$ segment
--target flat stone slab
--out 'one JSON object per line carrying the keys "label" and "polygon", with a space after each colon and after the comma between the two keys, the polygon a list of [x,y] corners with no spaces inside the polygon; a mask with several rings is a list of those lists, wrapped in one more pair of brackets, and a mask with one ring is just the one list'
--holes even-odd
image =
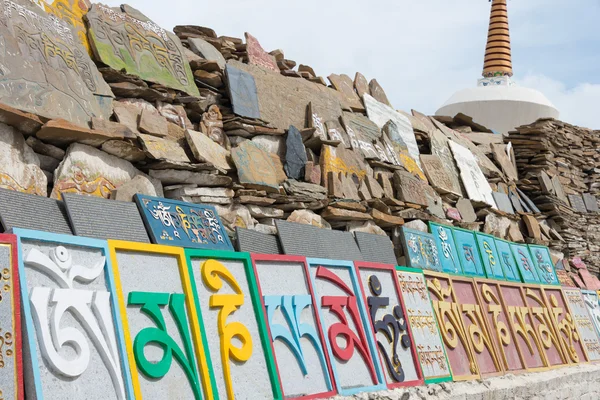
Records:
{"label": "flat stone slab", "polygon": [[226,70],[226,74],[229,82],[228,89],[233,108],[234,113],[242,117],[255,118],[261,118],[261,112],[259,107],[256,83],[253,76],[247,72],[237,68],[227,63]]}
{"label": "flat stone slab", "polygon": [[146,243],[150,243],[144,224],[135,203],[100,198],[75,194],[64,194],[63,198],[72,228],[75,235],[79,236],[106,240],[111,239]]}
{"label": "flat stone slab", "polygon": [[266,52],[262,47],[256,38],[250,34],[246,32],[245,34],[246,42],[246,50],[248,54],[248,59],[250,64],[256,65],[272,71],[278,73],[280,72],[279,68],[275,59],[272,55]]}
{"label": "flat stone slab", "polygon": [[249,187],[274,193],[279,192],[279,186],[286,178],[282,165],[277,156],[263,150],[252,141],[247,141],[232,150],[232,157],[238,172],[239,182]]}
{"label": "flat stone slab", "polygon": [[217,62],[218,66],[222,69],[224,69],[226,65],[226,61],[221,52],[216,49],[213,45],[204,40],[200,38],[188,38],[188,43],[191,51],[207,60]]}
{"label": "flat stone slab", "polygon": [[209,205],[188,203],[174,200],[140,195],[134,197],[153,243],[190,248],[234,251],[233,247],[215,208]]}
{"label": "flat stone slab", "polygon": [[118,71],[123,70],[144,80],[160,84],[173,89],[181,91],[193,96],[200,96],[189,65],[180,41],[175,34],[162,28],[134,8],[127,6],[110,8],[100,4],[94,4],[86,16],[89,26],[88,34],[91,46],[97,59],[103,63]]}
{"label": "flat stone slab", "polygon": [[0,189],[0,218],[4,231],[9,231],[15,228],[27,229],[71,235],[72,231],[69,225],[66,210],[63,202],[50,198],[17,192],[10,190]]}

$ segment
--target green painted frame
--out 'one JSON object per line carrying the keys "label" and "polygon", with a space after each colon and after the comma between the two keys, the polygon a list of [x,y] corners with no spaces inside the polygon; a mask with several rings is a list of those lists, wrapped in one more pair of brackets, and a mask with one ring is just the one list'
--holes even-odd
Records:
{"label": "green painted frame", "polygon": [[[206,333],[203,327],[202,313],[195,280],[195,275],[192,263],[192,258],[200,258],[220,260],[229,260],[240,261],[243,263],[250,290],[250,295],[259,331],[265,359],[274,399],[279,400],[283,399],[282,391],[272,349],[263,308],[258,289],[257,282],[253,269],[250,254],[237,252],[207,250],[189,249],[185,249],[185,257],[190,277],[198,318],[201,323],[201,329],[202,339],[205,346],[206,357],[209,364],[212,365],[211,353],[207,343]],[[216,382],[213,374],[211,374],[211,385],[213,385],[213,399],[219,400],[220,398],[216,388]]]}
{"label": "green painted frame", "polygon": [[[435,311],[431,302],[431,296],[428,289],[427,294],[431,306],[433,311],[434,318],[436,325],[438,334],[442,347],[448,368],[448,376],[444,377],[429,379],[425,379],[424,372],[423,374],[424,380],[426,385],[453,381],[453,378],[447,354],[445,345],[440,333],[440,329],[439,324],[435,315]],[[426,285],[426,279],[424,275],[423,270],[412,268],[400,266],[395,267],[396,272],[405,272],[417,274],[422,276]],[[397,282],[400,288],[400,295],[404,296],[401,290],[400,282]],[[411,330],[414,336],[414,331],[411,326]],[[395,279],[398,280],[397,274]],[[414,343],[414,337],[413,340]]]}

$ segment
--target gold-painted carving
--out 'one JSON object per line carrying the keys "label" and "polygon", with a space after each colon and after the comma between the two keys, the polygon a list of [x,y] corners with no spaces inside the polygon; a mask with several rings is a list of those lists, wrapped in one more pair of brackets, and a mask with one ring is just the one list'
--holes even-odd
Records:
{"label": "gold-painted carving", "polygon": [[[572,363],[578,363],[584,360],[580,360],[575,347],[575,343],[580,341],[580,339],[575,322],[570,313],[569,313],[558,305],[558,301],[555,294],[551,293],[549,299],[552,313],[557,323],[559,332],[563,334],[559,336],[569,358]],[[561,320],[561,315],[565,316]]]}
{"label": "gold-painted carving", "polygon": [[[567,360],[561,346],[558,332],[556,330],[552,322],[550,314],[542,299],[533,291],[529,287],[526,290],[526,296],[534,300],[539,306],[531,307],[532,316],[539,324],[536,329],[537,330],[537,334],[544,348],[547,350],[554,346],[559,354],[563,364],[567,364]],[[548,360],[546,355],[546,362],[548,367]]]}

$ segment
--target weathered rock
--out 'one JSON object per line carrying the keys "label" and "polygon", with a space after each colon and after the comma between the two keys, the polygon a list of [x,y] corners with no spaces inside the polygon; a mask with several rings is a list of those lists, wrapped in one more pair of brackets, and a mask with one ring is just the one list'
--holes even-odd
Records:
{"label": "weathered rock", "polygon": [[405,228],[411,229],[427,233],[429,232],[428,225],[421,220],[415,219],[417,220],[409,221],[411,222],[406,222],[404,225]]}
{"label": "weathered rock", "polygon": [[123,159],[130,162],[139,162],[144,160],[147,158],[146,153],[142,150],[136,145],[129,141],[115,140],[110,140],[103,143],[101,147],[102,150],[107,153]]}
{"label": "weathered rock", "polygon": [[354,89],[354,84],[352,80],[349,76],[344,74],[340,75],[335,74],[331,74],[328,78],[335,89],[341,93],[345,100],[345,101],[353,111],[363,112],[365,109],[359,97]]}
{"label": "weathered rock", "polygon": [[157,108],[158,112],[162,117],[166,118],[169,123],[174,124],[178,127],[182,129],[190,129],[193,127],[193,123],[190,120],[187,115],[186,109],[181,105],[176,105],[160,102],[156,102],[158,103]]}
{"label": "weathered rock", "polygon": [[367,212],[367,208],[362,204],[358,202],[345,200],[340,200],[342,201],[336,201],[329,204],[333,207],[334,207],[352,211],[365,212]]}
{"label": "weathered rock", "polygon": [[338,174],[340,173],[357,176],[359,180],[365,179],[366,175],[366,165],[362,156],[356,152],[340,147],[335,147],[327,145],[324,145],[321,150],[320,163],[322,174],[323,176],[327,177],[329,173]]}
{"label": "weathered rock", "polygon": [[386,232],[373,221],[365,221],[363,222],[351,222],[347,224],[347,230],[352,233],[356,232],[360,232],[378,235],[387,236]]}
{"label": "weathered rock", "polygon": [[58,147],[48,144],[44,143],[33,136],[27,138],[26,142],[36,153],[51,157],[55,159],[60,161],[64,158],[65,154],[64,150]]}
{"label": "weathered rock", "polygon": [[371,210],[371,215],[375,223],[379,226],[383,228],[391,228],[404,225],[405,222],[403,218],[390,215],[382,212],[376,209]]}
{"label": "weathered rock", "polygon": [[347,210],[329,206],[321,214],[322,217],[329,221],[365,221],[373,219],[371,215],[364,213],[355,211]]}
{"label": "weathered rock", "polygon": [[233,198],[234,194],[234,190],[227,188],[220,188],[198,187],[194,188],[190,187],[184,187],[177,189],[173,190],[165,191],[165,196],[169,198],[176,198],[185,196],[196,197],[222,197]]}
{"label": "weathered rock", "polygon": [[239,182],[248,187],[266,191],[272,193],[277,193],[279,190],[279,186],[285,179],[285,175],[281,163],[277,164],[273,157],[253,143],[248,141],[243,143],[232,150],[232,157],[238,172]]}
{"label": "weathered rock", "polygon": [[284,188],[289,195],[300,196],[304,196],[309,197],[315,200],[322,200],[327,198],[327,190],[323,187],[319,185],[296,181],[297,180],[286,180],[283,184]]}
{"label": "weathered rock", "polygon": [[256,65],[269,70],[279,73],[279,67],[278,67],[274,57],[265,51],[260,44],[256,38],[246,32],[245,35],[247,46],[248,60],[250,64]]}
{"label": "weathered rock", "polygon": [[[138,11],[128,6],[124,6],[120,8],[110,8],[100,4],[94,4],[86,16],[89,26],[88,34],[91,45],[98,60],[116,70],[122,70],[137,76],[146,81],[150,81],[173,89],[182,91],[193,96],[198,96],[199,92],[194,82],[191,70],[186,60],[181,42],[174,34],[163,29]],[[141,39],[153,44],[146,46],[131,46],[130,44]],[[113,40],[116,36],[120,40]],[[160,52],[155,50],[161,48]]]}
{"label": "weathered rock", "polygon": [[369,94],[370,92],[368,83],[364,75],[359,72],[358,71],[355,75],[354,83],[354,87],[359,97],[362,99],[363,95],[365,94]]}
{"label": "weathered rock", "polygon": [[331,229],[331,225],[324,219],[320,216],[309,210],[295,210],[287,219],[288,222],[293,222],[307,225],[311,225],[317,227],[327,229]]}
{"label": "weathered rock", "polygon": [[[444,170],[449,175],[451,183],[451,193],[455,195],[462,196],[463,194],[461,187],[458,170],[455,163],[453,155],[448,144],[448,138],[440,131],[433,126],[429,134],[430,138],[431,149],[432,155],[438,156],[443,166]],[[430,122],[428,118],[425,117],[424,121]]]}
{"label": "weathered rock", "polygon": [[114,113],[116,118],[118,122],[128,127],[134,132],[138,132],[138,126],[140,115],[142,111],[134,105],[128,103],[122,102],[114,102]]}
{"label": "weathered rock", "polygon": [[223,78],[221,73],[217,72],[211,72],[199,69],[194,72],[194,77],[201,82],[214,88],[219,88],[223,86]]}
{"label": "weathered rock", "polygon": [[180,162],[187,163],[191,162],[184,149],[180,143],[174,141],[145,134],[138,134],[139,139],[146,154],[153,159],[158,160],[165,160],[173,162]]}
{"label": "weathered rock", "polygon": [[346,174],[341,174],[341,181],[342,185],[343,197],[345,199],[356,201],[360,201],[361,199],[358,192],[358,188],[355,183],[352,177]]}
{"label": "weathered rock", "polygon": [[213,45],[204,40],[200,38],[188,38],[188,43],[191,51],[207,60],[209,60],[217,62],[220,68],[225,69],[226,61],[221,52],[216,49]]}
{"label": "weathered rock", "polygon": [[498,216],[492,213],[491,213],[486,216],[485,223],[483,231],[485,233],[490,234],[503,239],[507,237],[507,233],[510,226],[512,222],[507,218]]}
{"label": "weathered rock", "polygon": [[376,79],[372,79],[369,83],[369,89],[370,95],[378,101],[391,107],[392,107],[390,102],[389,101],[385,92]]}
{"label": "weathered rock", "polygon": [[307,157],[306,150],[304,146],[301,134],[296,127],[290,125],[288,132],[286,142],[286,151],[284,171],[285,171],[287,176],[292,179],[301,179],[305,173],[305,165],[307,161]]}
{"label": "weathered rock", "polygon": [[46,176],[40,167],[40,161],[38,156],[26,143],[23,135],[10,126],[0,123],[0,188],[43,196],[47,196],[47,180]]}
{"label": "weathered rock", "polygon": [[396,171],[394,174],[394,183],[396,191],[398,195],[398,199],[405,202],[427,207],[429,205],[425,191],[426,184],[411,174],[403,171]]}
{"label": "weathered rock", "polygon": [[96,131],[108,132],[115,137],[122,137],[128,140],[136,140],[137,136],[135,132],[125,125],[117,122],[110,121],[95,117],[92,117],[91,124],[93,130]]}
{"label": "weathered rock", "polygon": [[247,229],[254,229],[256,222],[252,217],[247,207],[239,204],[234,204],[226,206],[214,205],[221,220],[230,236],[234,235],[235,227]]}
{"label": "weathered rock", "polygon": [[474,222],[478,219],[475,213],[474,208],[470,200],[462,198],[457,201],[456,207],[459,211],[463,221],[466,222]]}
{"label": "weathered rock", "polygon": [[227,150],[230,150],[231,146],[230,141],[223,129],[222,115],[218,106],[216,105],[211,105],[206,113],[202,114],[202,120],[200,124],[200,131],[206,135],[216,143]]}
{"label": "weathered rock", "polygon": [[257,145],[263,150],[270,153],[277,155],[280,159],[285,160],[286,150],[285,141],[283,137],[279,136],[265,135],[259,135],[254,137],[250,140]]}
{"label": "weathered rock", "polygon": [[528,236],[539,240],[541,239],[541,232],[539,223],[536,218],[530,215],[523,215],[522,218],[527,228],[528,232]]}
{"label": "weathered rock", "polygon": [[364,180],[360,182],[358,189],[358,194],[361,200],[368,201],[372,199],[372,196],[367,186],[366,181],[367,180]]}
{"label": "weathered rock", "polygon": [[202,133],[190,130],[186,130],[185,135],[187,142],[191,149],[197,161],[213,165],[220,170],[226,172],[232,169],[230,162],[229,163],[230,152],[225,149]]}
{"label": "weathered rock", "polygon": [[98,147],[108,140],[124,140],[123,134],[115,134],[110,132],[93,130],[76,125],[61,119],[48,121],[37,133],[37,138],[45,142],[60,146],[76,142],[89,145],[94,147]]}
{"label": "weathered rock", "polygon": [[168,134],[168,121],[163,117],[160,114],[144,109],[141,113],[138,126],[139,131],[153,136],[161,137],[166,137]]}
{"label": "weathered rock", "polygon": [[158,179],[163,185],[186,184],[194,184],[199,186],[212,187],[227,186],[231,185],[232,181],[230,177],[220,175],[182,170],[166,169],[162,169],[160,170],[150,170],[149,175],[154,178]]}
{"label": "weathered rock", "polygon": [[112,190],[110,195],[110,199],[121,201],[133,201],[133,196],[136,194],[140,194],[157,197],[163,197],[163,193],[162,186],[159,181],[156,180],[143,175],[137,175],[130,181],[123,184],[117,188]]}
{"label": "weathered rock", "polygon": [[247,207],[252,217],[257,218],[281,218],[284,216],[284,212],[279,209],[271,207],[265,207],[254,205],[248,205]]}
{"label": "weathered rock", "polygon": [[384,190],[374,177],[368,174],[366,177],[365,182],[368,189],[370,193],[373,198],[378,199],[382,198],[384,195]]}
{"label": "weathered rock", "polygon": [[52,172],[59,166],[60,162],[60,161],[54,158],[40,154],[37,154],[40,164],[40,168],[43,170],[47,171]]}
{"label": "weathered rock", "polygon": [[437,155],[421,155],[421,164],[431,186],[442,194],[452,193],[457,194],[460,193],[454,193],[454,189],[452,179],[444,167],[444,165],[441,160]]}
{"label": "weathered rock", "polygon": [[276,201],[277,200],[265,197],[250,196],[246,195],[244,196],[239,196],[238,199],[239,203],[244,204],[249,204],[261,206],[269,206],[273,205]]}
{"label": "weathered rock", "polygon": [[42,120],[36,115],[26,112],[21,111],[9,106],[9,105],[0,103],[0,123],[6,124],[15,128],[24,134],[29,135],[33,135],[40,129],[43,124]]}
{"label": "weathered rock", "polygon": [[72,193],[109,198],[112,190],[131,180],[136,176],[142,174],[131,163],[108,154],[102,151],[86,145],[75,143],[68,148],[64,159],[54,174],[54,186],[51,197],[60,198],[63,193]]}
{"label": "weathered rock", "polygon": [[[61,118],[79,126],[87,126],[93,116],[109,119],[112,112],[111,106],[113,94],[78,38],[67,23],[44,12],[41,8],[29,1],[21,0],[9,0],[0,4],[0,36],[3,40],[0,57],[3,83],[0,89],[0,102],[23,111],[33,113],[50,119]],[[37,119],[26,118],[24,128],[32,134],[38,124]],[[18,122],[14,119],[6,119],[7,122]],[[26,127],[33,120],[34,126]],[[15,118],[21,119],[23,115]]]}

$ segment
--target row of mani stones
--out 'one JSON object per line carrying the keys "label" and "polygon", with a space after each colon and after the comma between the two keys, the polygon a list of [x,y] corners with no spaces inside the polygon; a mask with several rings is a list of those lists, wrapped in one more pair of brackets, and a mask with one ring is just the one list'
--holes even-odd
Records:
{"label": "row of mani stones", "polygon": [[211,251],[118,241],[98,240],[16,229],[13,235],[0,235],[0,399],[61,399],[65,398],[112,399],[236,399],[325,398],[338,394],[347,394],[545,369],[600,361],[598,295],[574,289],[463,277],[387,265],[297,257]]}

